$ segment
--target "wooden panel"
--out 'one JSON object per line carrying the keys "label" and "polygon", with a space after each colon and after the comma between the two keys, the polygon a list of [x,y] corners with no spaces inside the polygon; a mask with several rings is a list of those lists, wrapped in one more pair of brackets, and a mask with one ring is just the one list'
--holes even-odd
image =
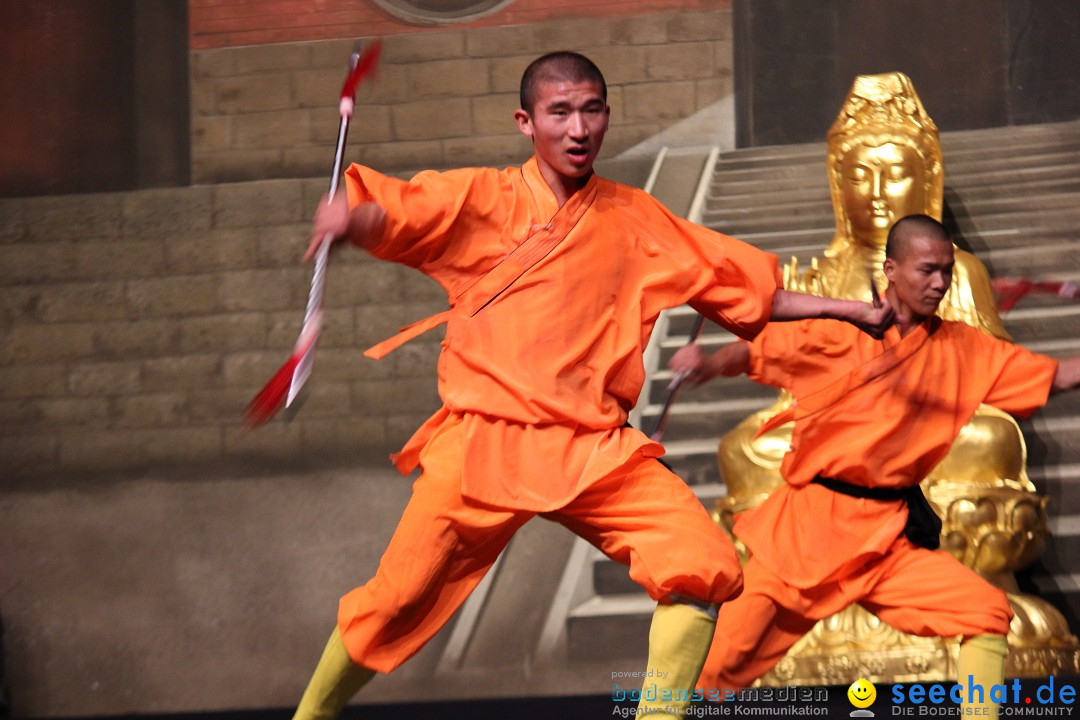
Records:
{"label": "wooden panel", "polygon": [[17,196],[85,190],[110,190],[130,186],[134,172],[133,121],[134,96],[130,58],[132,53],[131,13],[128,0],[73,0],[68,2],[0,3],[0,43],[5,49],[7,67],[0,75],[0,130],[4,138],[3,168],[0,172],[0,196]]}
{"label": "wooden panel", "polygon": [[[198,50],[260,44],[393,35],[442,29],[447,26],[425,26],[408,24],[391,16],[367,0],[189,0],[191,49]],[[538,0],[518,0],[505,8],[478,21],[450,27],[486,27],[534,23],[563,18],[627,16],[663,12],[730,9],[732,0]]]}
{"label": "wooden panel", "polygon": [[900,71],[908,73],[930,115],[942,130],[1001,126],[1009,123],[1006,95],[1010,57],[1005,43],[1008,31],[1004,8],[1008,0],[989,2],[982,0],[883,0],[871,4],[861,0],[835,0],[829,3],[808,3],[801,0],[737,0],[735,25],[738,144],[744,146],[820,141],[832,123],[856,75]]}

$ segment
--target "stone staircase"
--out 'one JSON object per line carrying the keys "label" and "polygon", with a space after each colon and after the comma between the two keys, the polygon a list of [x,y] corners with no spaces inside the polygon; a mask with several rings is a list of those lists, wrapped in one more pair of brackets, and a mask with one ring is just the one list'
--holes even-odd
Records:
{"label": "stone staircase", "polygon": [[[992,275],[1021,274],[1080,281],[1080,121],[1056,124],[944,133],[946,220],[954,225],[959,245],[979,256]],[[825,171],[826,148],[820,143],[739,150],[720,156],[699,222],[775,253],[785,262],[795,256],[803,267],[822,252],[834,235],[834,220]],[[1080,392],[1055,397],[1043,411],[1021,424],[1028,444],[1028,471],[1042,494],[1049,497],[1051,536],[1042,557],[1018,577],[1023,590],[1041,594],[1063,611],[1075,633],[1080,626],[1080,494]],[[772,403],[776,391],[739,378],[717,380],[704,387],[683,391],[671,411],[664,437],[669,463],[697,492],[707,506],[725,490],[714,460],[719,438],[749,414]],[[591,591],[568,614],[566,633],[570,657],[644,657],[652,602],[628,577],[624,569],[591,550],[581,571]],[[1028,296],[1002,319],[1016,341],[1055,357],[1080,353],[1080,305],[1050,297]],[[679,308],[666,315],[655,333],[649,381],[636,417],[642,428],[652,428],[669,380],[666,361],[685,341],[695,314],[688,308]],[[727,333],[708,323],[700,342],[714,348],[733,339]]]}

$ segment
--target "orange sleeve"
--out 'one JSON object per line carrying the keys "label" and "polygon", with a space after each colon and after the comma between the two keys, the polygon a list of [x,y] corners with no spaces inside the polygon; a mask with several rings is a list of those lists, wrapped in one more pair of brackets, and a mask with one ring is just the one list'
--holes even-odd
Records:
{"label": "orange sleeve", "polygon": [[782,276],[776,256],[741,241],[671,215],[681,235],[690,243],[695,255],[693,261],[696,266],[696,286],[688,303],[698,312],[743,339],[750,339],[757,335],[769,320],[775,291],[782,286]]}
{"label": "orange sleeve", "polygon": [[770,319],[773,300],[777,288],[782,286],[777,257],[730,237],[717,235],[723,247],[723,256],[721,261],[713,266],[714,281],[689,302],[692,306],[707,317],[741,338],[750,340],[759,333]]}
{"label": "orange sleeve", "polygon": [[674,215],[656,199],[642,190],[604,180],[603,192],[607,197],[601,212],[611,214],[601,222],[611,231],[631,238],[636,247],[634,253],[641,265],[641,282],[663,300],[657,310],[688,303],[702,315],[742,338],[753,338],[770,319],[774,294],[782,285],[782,276],[776,256],[745,243]]}
{"label": "orange sleeve", "polygon": [[472,242],[478,237],[489,237],[491,228],[499,229],[505,221],[505,212],[501,211],[498,202],[501,179],[498,171],[487,169],[467,169],[444,172],[424,171],[407,181],[387,176],[364,166],[354,164],[344,173],[350,206],[369,201],[374,201],[387,211],[387,221],[382,238],[369,250],[375,257],[409,265],[437,278],[440,268],[453,266],[455,256],[463,254],[462,245]]}
{"label": "orange sleeve", "polygon": [[852,336],[859,331],[849,324],[834,320],[820,319],[810,319],[798,321],[769,323],[749,345],[750,351],[748,377],[756,382],[788,390],[798,398],[803,391],[818,389],[823,381],[844,373],[852,365],[851,354],[854,346]]}
{"label": "orange sleeve", "polygon": [[983,402],[1021,418],[1028,416],[1047,402],[1058,367],[1058,360],[1029,350],[1020,345],[990,337],[978,331],[979,341],[984,346],[982,354],[986,359],[971,365],[981,367],[991,384]]}

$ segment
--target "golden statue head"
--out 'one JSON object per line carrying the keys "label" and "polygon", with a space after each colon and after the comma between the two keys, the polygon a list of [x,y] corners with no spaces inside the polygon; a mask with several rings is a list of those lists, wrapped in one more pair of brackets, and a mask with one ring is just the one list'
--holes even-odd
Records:
{"label": "golden statue head", "polygon": [[883,252],[887,231],[895,221],[908,214],[923,213],[940,220],[942,216],[943,190],[943,162],[937,127],[927,114],[908,77],[901,72],[877,75],[861,75],[856,78],[839,115],[828,133],[828,172],[837,230],[829,255],[850,244]]}

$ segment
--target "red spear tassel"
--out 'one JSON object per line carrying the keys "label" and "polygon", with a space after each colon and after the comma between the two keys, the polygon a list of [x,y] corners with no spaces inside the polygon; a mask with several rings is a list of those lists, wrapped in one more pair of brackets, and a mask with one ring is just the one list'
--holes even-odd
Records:
{"label": "red spear tassel", "polygon": [[350,71],[343,85],[340,97],[340,111],[342,116],[350,117],[352,113],[356,90],[362,79],[373,73],[377,65],[381,50],[381,42],[377,40],[369,45],[357,60],[356,66]]}
{"label": "red spear tassel", "polygon": [[997,297],[998,309],[1002,312],[1008,312],[1025,295],[1031,290],[1031,281],[1025,278],[1007,277],[996,277],[991,280],[991,288]]}
{"label": "red spear tassel", "polygon": [[267,423],[283,408],[290,387],[295,369],[310,347],[317,340],[321,323],[321,311],[305,327],[291,355],[265,386],[255,396],[245,409],[245,424],[253,429]]}
{"label": "red spear tassel", "polygon": [[991,280],[991,287],[998,299],[998,307],[1001,312],[1006,312],[1016,305],[1024,296],[1033,291],[1044,293],[1054,294],[1064,298],[1076,298],[1078,294],[1077,284],[1066,281],[1037,281],[1022,277],[996,277]]}
{"label": "red spear tassel", "polygon": [[250,428],[255,428],[264,424],[274,417],[284,405],[286,396],[291,383],[292,376],[301,356],[294,353],[275,374],[267,384],[259,391],[248,405],[245,412],[245,424]]}

